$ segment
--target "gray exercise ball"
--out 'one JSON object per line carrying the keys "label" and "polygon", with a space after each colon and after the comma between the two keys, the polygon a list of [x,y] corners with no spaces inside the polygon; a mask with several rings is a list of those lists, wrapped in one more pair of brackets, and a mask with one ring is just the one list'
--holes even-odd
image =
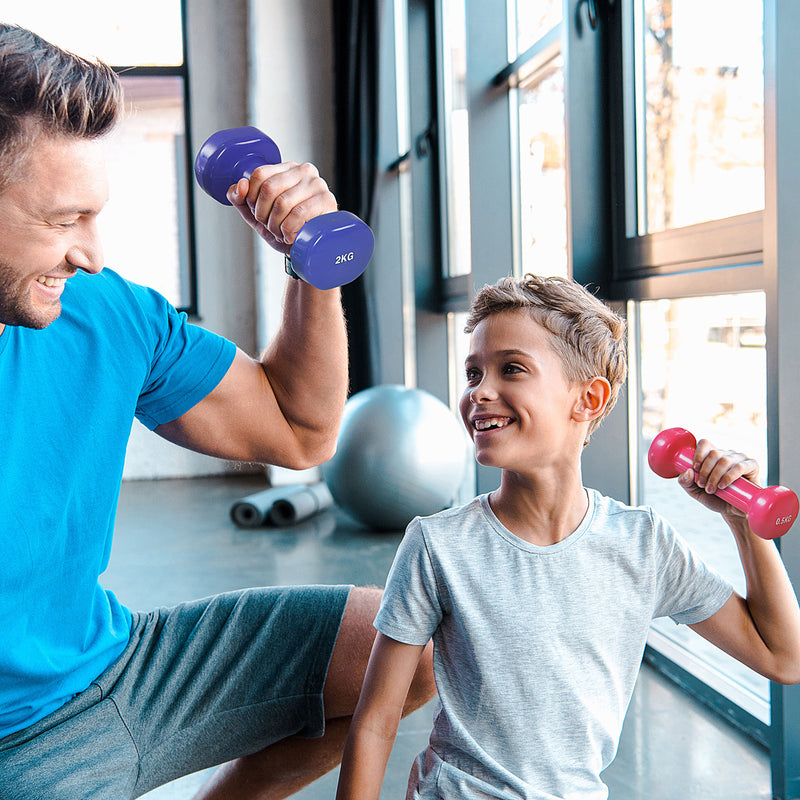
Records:
{"label": "gray exercise ball", "polygon": [[471,443],[459,420],[445,404],[426,391],[398,385],[381,385],[356,393],[346,403],[338,439],[337,452],[322,468],[323,476],[337,505],[358,521],[371,528],[382,530],[402,530],[416,516],[430,515],[452,505],[471,459]]}

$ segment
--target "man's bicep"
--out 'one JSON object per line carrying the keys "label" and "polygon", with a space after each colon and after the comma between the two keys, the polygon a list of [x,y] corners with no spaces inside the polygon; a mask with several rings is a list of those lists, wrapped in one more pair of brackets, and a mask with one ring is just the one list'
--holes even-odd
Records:
{"label": "man's bicep", "polygon": [[180,417],[154,428],[158,434],[169,441],[192,450],[224,459],[279,464],[290,461],[296,445],[293,431],[280,410],[266,375],[260,364],[238,348],[233,362],[217,386],[205,397]]}

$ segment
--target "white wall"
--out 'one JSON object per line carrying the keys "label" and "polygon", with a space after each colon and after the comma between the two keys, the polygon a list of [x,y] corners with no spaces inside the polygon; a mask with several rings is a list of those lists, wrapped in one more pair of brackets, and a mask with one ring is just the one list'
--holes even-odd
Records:
{"label": "white wall", "polygon": [[[189,0],[187,12],[193,144],[194,152],[208,135],[219,129],[247,124],[259,126],[277,142],[286,160],[315,162],[329,183],[333,181],[334,131],[333,64],[330,0]],[[283,259],[253,237],[235,212],[197,191],[195,198],[199,323],[233,340],[246,351],[256,356],[277,327],[284,282]],[[192,453],[160,439],[136,422],[132,430],[123,478],[127,479],[182,477],[226,473],[243,467]]]}

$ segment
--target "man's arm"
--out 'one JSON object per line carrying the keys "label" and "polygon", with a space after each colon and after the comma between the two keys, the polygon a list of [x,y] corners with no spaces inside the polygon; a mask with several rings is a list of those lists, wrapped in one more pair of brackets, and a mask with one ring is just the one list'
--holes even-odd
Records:
{"label": "man's arm", "polygon": [[404,644],[378,633],[373,647],[358,703],[347,739],[338,783],[337,800],[378,800],[385,774],[386,768],[396,735],[407,693],[424,647]]}
{"label": "man's arm", "polygon": [[[321,463],[333,456],[339,424],[348,389],[347,340],[339,289],[321,291],[300,280],[287,280],[281,327],[259,361],[239,351],[224,378],[208,396],[178,419],[155,428],[160,435],[182,446],[221,458],[267,463],[300,469]],[[336,200],[311,164],[286,164],[262,166],[229,190],[228,198],[251,227],[278,252],[287,253],[306,220],[337,209]]]}
{"label": "man's arm", "polygon": [[724,488],[742,475],[755,483],[758,470],[758,464],[741,454],[716,450],[707,440],[700,440],[695,457],[695,470],[698,474],[698,484],[694,482],[691,469],[679,477],[680,483],[686,491],[708,507],[721,513],[735,537],[746,579],[746,599],[734,592],[722,608],[708,619],[690,626],[699,634],[741,662],[774,681],[787,684],[800,683],[800,608],[789,578],[774,542],[760,538],[751,531],[744,514],[711,493],[718,487]]}

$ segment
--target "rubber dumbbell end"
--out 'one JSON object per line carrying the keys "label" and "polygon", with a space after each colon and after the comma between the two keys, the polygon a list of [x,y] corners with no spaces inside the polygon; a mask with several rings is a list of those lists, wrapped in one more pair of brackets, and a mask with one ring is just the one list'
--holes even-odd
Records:
{"label": "rubber dumbbell end", "polygon": [[293,269],[300,278],[319,289],[329,289],[349,283],[361,275],[369,264],[374,248],[374,236],[369,226],[356,216],[346,211],[337,211],[312,218],[304,224],[290,250],[290,257]]}
{"label": "rubber dumbbell end", "polygon": [[782,536],[790,529],[797,518],[800,507],[800,503],[796,494],[786,487],[777,485],[765,488],[755,497],[747,513],[748,522],[752,530],[760,537],[766,539],[772,539]]}
{"label": "rubber dumbbell end", "polygon": [[683,471],[692,467],[692,456],[697,445],[696,439],[692,433],[685,429],[676,427],[661,431],[652,442],[648,451],[648,464],[653,472],[663,478],[675,478]]}
{"label": "rubber dumbbell end", "polygon": [[250,125],[234,128],[221,130],[211,135],[203,144],[197,154],[194,166],[195,176],[199,184],[206,193],[223,205],[231,205],[227,198],[228,189],[243,177],[248,178],[257,167],[266,164],[277,164],[281,162],[281,154],[276,144],[260,130]]}

